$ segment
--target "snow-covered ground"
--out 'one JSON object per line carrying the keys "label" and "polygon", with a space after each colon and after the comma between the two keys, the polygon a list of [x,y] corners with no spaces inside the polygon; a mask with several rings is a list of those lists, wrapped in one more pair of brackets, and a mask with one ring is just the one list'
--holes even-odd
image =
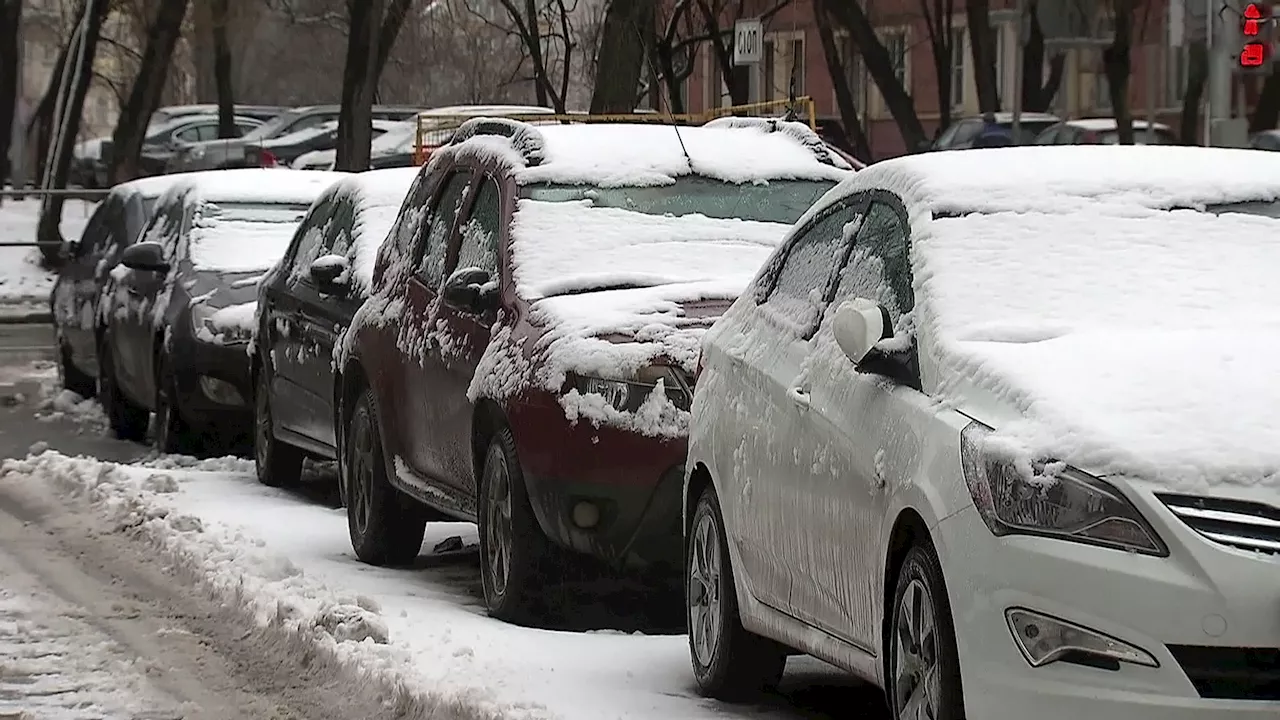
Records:
{"label": "snow-covered ground", "polygon": [[[199,461],[179,456],[154,456],[126,465],[64,456],[37,442],[29,458],[6,460],[0,470],[0,483],[51,488],[68,499],[68,507],[100,517],[130,533],[165,562],[180,567],[192,585],[237,610],[247,629],[246,641],[293,646],[363,686],[380,688],[383,696],[413,717],[470,717],[580,720],[674,718],[796,718],[792,708],[731,708],[698,698],[693,689],[685,636],[609,630],[552,631],[511,626],[486,617],[479,596],[475,527],[465,523],[431,524],[421,556],[411,569],[379,569],[357,563],[350,548],[344,511],[293,493],[267,488],[256,482],[251,461],[229,458]],[[47,368],[36,373],[47,394],[38,413],[49,419],[64,417],[85,423],[85,433],[100,427],[96,406],[51,387]],[[796,657],[791,667],[809,683],[848,687],[848,681],[820,662]]]}
{"label": "snow-covered ground", "polygon": [[[40,267],[38,263],[39,253],[35,247],[0,247],[0,305],[7,309],[16,306],[35,309],[46,309],[56,275]],[[0,243],[31,242],[35,240],[41,204],[35,197],[22,200],[6,198],[0,206]],[[78,200],[67,200],[64,207],[61,226],[64,239],[78,239],[94,208],[94,204]]]}

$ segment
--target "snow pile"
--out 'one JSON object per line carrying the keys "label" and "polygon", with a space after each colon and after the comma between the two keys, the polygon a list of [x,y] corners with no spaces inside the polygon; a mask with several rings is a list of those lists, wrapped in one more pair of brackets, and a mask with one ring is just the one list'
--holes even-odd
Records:
{"label": "snow pile", "polygon": [[103,431],[108,427],[107,419],[101,405],[96,400],[84,398],[69,390],[63,389],[42,401],[37,411],[37,416],[41,421],[50,422],[67,419],[97,431]]}
{"label": "snow pile", "polygon": [[[1091,472],[1129,474],[1170,486],[1190,489],[1218,483],[1280,486],[1280,427],[1273,418],[1280,403],[1280,383],[1270,365],[1280,352],[1280,314],[1275,303],[1274,276],[1280,268],[1280,220],[1237,213],[1217,215],[1189,210],[1164,211],[1100,204],[1089,213],[995,213],[934,220],[916,234],[914,263],[921,330],[939,371],[938,395],[962,405],[974,388],[993,395],[1019,412],[1023,420],[999,425],[1000,436],[1035,456],[1059,458]],[[1199,202],[1220,199],[1223,189],[1212,186]],[[1280,195],[1279,172],[1271,189]]]}
{"label": "snow pile", "polygon": [[146,468],[116,465],[46,451],[23,460],[6,460],[0,468],[0,479],[8,483],[30,478],[46,482],[98,509],[120,531],[149,544],[188,581],[239,611],[250,626],[246,639],[256,636],[255,642],[282,643],[309,657],[314,671],[335,673],[378,702],[380,710],[371,709],[370,714],[392,713],[400,717],[508,718],[527,715],[505,709],[474,695],[438,692],[413,681],[412,655],[390,644],[393,639],[376,600],[359,594],[331,591],[288,559],[264,550],[261,542],[231,528],[205,523],[200,517],[177,510],[171,500],[193,477],[161,474]]}

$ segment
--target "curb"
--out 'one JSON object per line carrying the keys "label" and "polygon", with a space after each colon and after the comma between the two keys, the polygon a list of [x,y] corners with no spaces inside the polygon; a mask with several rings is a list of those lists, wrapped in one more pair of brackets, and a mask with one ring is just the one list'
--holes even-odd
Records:
{"label": "curb", "polygon": [[0,308],[0,325],[33,324],[39,324],[52,325],[52,313],[48,311],[6,311]]}

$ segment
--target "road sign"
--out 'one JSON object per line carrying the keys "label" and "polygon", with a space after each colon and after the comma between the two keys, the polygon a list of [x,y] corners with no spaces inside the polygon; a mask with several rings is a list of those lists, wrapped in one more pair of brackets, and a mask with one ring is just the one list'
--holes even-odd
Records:
{"label": "road sign", "polygon": [[763,50],[763,23],[758,19],[744,19],[735,22],[734,65],[758,64],[762,60]]}

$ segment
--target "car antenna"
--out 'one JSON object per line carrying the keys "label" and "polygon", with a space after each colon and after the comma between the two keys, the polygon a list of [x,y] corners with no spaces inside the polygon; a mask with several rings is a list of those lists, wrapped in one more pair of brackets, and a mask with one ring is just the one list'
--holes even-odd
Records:
{"label": "car antenna", "polygon": [[[667,114],[691,173],[696,174],[693,161],[686,147],[679,129],[678,123],[673,113],[668,112]],[[652,84],[657,82],[659,75],[652,56],[649,52],[643,51],[652,77],[650,92],[656,92]],[[645,39],[638,26],[632,21],[633,28],[636,33],[642,49],[647,47]]]}

